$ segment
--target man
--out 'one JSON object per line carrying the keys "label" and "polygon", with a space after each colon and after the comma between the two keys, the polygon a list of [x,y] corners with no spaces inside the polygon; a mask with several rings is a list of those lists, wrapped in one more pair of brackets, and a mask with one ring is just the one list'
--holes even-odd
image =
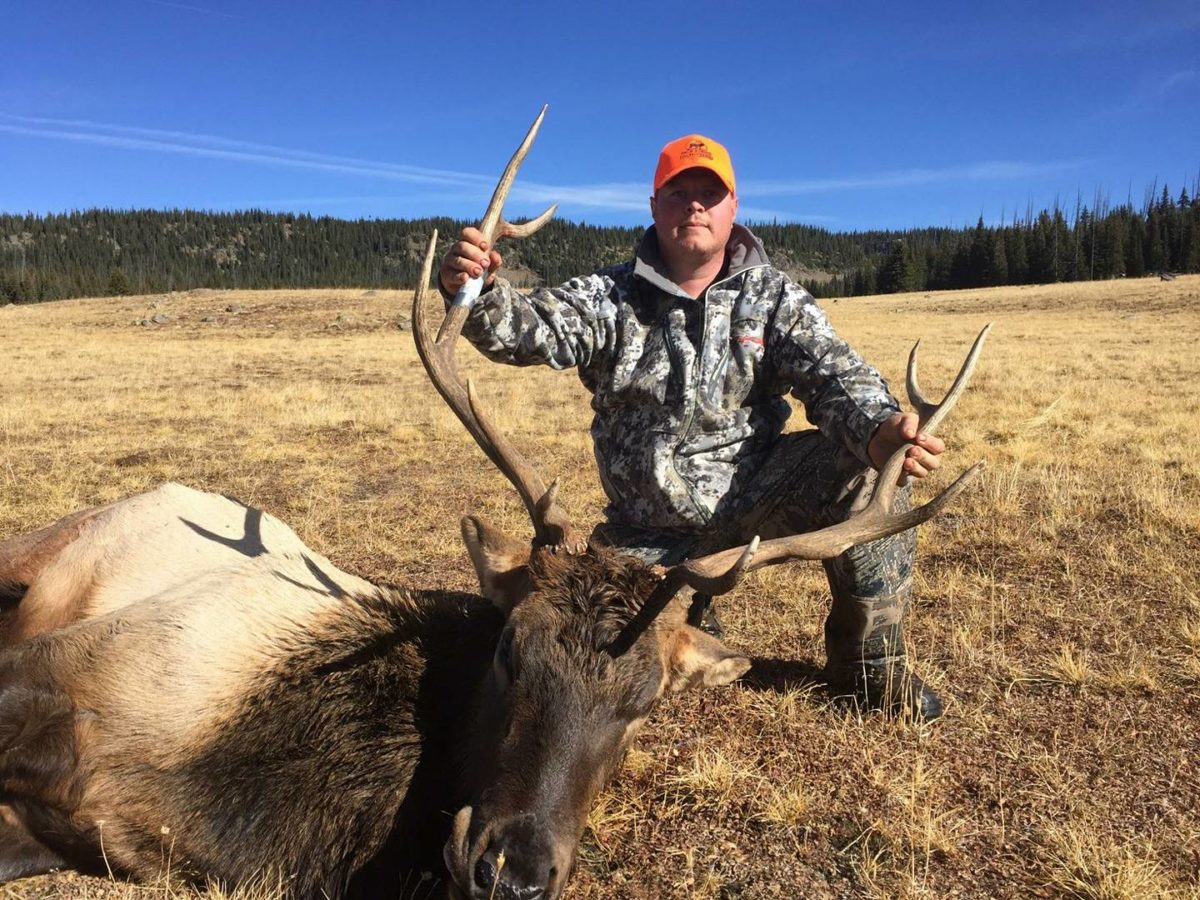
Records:
{"label": "man", "polygon": [[[770,265],[759,239],[734,221],[738,205],[733,167],[726,148],[702,135],[687,135],[662,148],[649,202],[653,220],[631,261],[524,296],[502,279],[490,277],[462,332],[491,360],[574,368],[593,395],[592,441],[609,505],[592,538],[623,549],[652,564],[670,565],[687,557],[746,542],[756,533],[766,539],[823,527],[846,518],[855,486],[903,444],[912,443],[903,470],[921,478],[940,466],[941,440],[917,433],[917,416],[902,413],[880,375],[838,338],[810,294]],[[940,700],[905,664],[901,617],[911,595],[914,531],[853,548],[825,565],[834,601],[825,628],[828,678],[835,689],[850,693],[866,706],[932,719],[942,714]],[[442,260],[438,282],[448,299],[467,279],[501,266],[501,256],[468,227]],[[783,396],[790,392],[805,404],[807,418],[820,430],[781,434],[790,409]],[[699,597],[691,610],[698,625],[708,598]]]}

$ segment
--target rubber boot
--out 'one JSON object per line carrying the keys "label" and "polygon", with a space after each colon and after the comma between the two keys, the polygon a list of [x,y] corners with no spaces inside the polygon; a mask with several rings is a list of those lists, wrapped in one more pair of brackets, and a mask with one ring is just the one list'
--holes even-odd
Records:
{"label": "rubber boot", "polygon": [[[910,531],[854,547],[838,557],[824,562],[834,601],[825,624],[827,659],[826,676],[833,691],[851,697],[860,707],[916,721],[933,721],[944,712],[940,699],[906,663],[902,624],[912,593],[912,568],[915,555],[915,531]],[[907,490],[897,501],[907,508]]]}
{"label": "rubber boot", "polygon": [[939,697],[907,663],[905,655],[901,654],[877,657],[864,657],[854,660],[828,660],[825,673],[831,689],[836,695],[847,697],[860,709],[881,711],[891,717],[920,722],[934,721],[943,714],[943,706]]}

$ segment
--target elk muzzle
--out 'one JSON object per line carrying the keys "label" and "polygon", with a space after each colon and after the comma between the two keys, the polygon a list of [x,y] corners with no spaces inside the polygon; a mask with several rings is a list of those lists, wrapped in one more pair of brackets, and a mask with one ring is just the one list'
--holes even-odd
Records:
{"label": "elk muzzle", "polygon": [[554,900],[561,894],[573,865],[578,834],[558,835],[530,812],[483,823],[477,833],[472,834],[473,807],[464,807],[455,818],[451,836],[444,849],[445,862],[460,896],[472,900]]}

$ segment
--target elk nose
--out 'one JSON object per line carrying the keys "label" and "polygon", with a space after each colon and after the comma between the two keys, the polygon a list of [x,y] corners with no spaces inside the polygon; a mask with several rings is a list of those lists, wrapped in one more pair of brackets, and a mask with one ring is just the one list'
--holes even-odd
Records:
{"label": "elk nose", "polygon": [[494,845],[486,851],[475,864],[473,875],[476,891],[484,898],[499,900],[541,900],[548,895],[546,884],[557,876],[557,868],[551,867],[540,883],[529,883],[538,879],[532,879],[509,861],[500,863],[500,851]]}

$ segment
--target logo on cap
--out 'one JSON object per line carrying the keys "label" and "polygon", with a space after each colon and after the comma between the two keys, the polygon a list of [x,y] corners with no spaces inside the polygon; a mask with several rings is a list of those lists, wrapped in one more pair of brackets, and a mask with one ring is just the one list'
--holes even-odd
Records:
{"label": "logo on cap", "polygon": [[710,161],[714,159],[714,156],[708,149],[704,141],[696,140],[692,140],[687,145],[680,153],[681,160],[694,160],[700,158]]}
{"label": "logo on cap", "polygon": [[689,134],[669,143],[661,151],[654,179],[654,191],[658,190],[673,177],[688,168],[702,168],[714,171],[731,193],[736,191],[732,164],[727,149],[716,141],[699,134]]}

